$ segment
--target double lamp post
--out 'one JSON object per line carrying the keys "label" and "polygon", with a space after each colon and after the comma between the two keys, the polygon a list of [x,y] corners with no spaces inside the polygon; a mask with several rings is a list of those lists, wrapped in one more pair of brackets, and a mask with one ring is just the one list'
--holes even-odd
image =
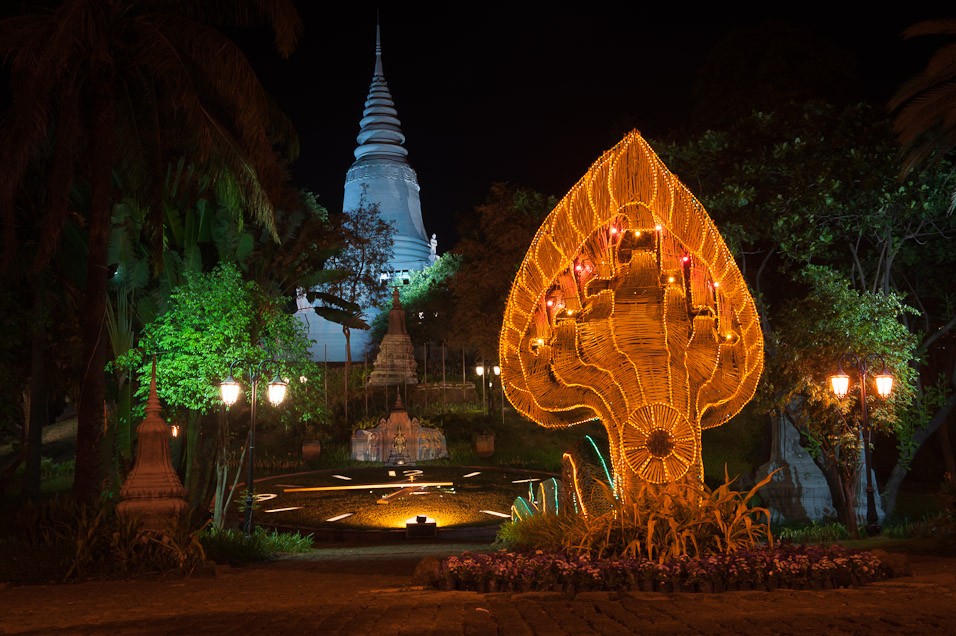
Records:
{"label": "double lamp post", "polygon": [[[873,353],[861,356],[851,353],[845,353],[838,359],[839,369],[838,373],[830,377],[831,388],[838,398],[843,398],[848,394],[850,386],[850,376],[843,371],[845,367],[856,372],[860,394],[862,435],[864,458],[864,467],[866,474],[867,517],[866,530],[871,536],[880,533],[880,528],[875,499],[875,492],[872,475],[871,438],[866,397],[867,374],[874,378],[877,393],[883,398],[887,398],[891,393],[893,385],[893,377],[888,373],[884,359],[881,355]],[[876,373],[872,373],[876,369],[880,370]]]}
{"label": "double lamp post", "polygon": [[[485,393],[486,394],[484,377],[487,369],[483,364],[479,364],[475,368],[476,373],[479,377],[482,384],[482,410],[487,414],[490,409],[490,404],[486,405]],[[504,404],[503,381],[501,384],[501,412],[502,424],[504,424]],[[499,365],[494,365],[491,370],[493,371],[494,375],[500,377],[501,369]],[[488,386],[493,386],[493,384],[489,373],[489,378],[487,382]]]}
{"label": "double lamp post", "polygon": [[[264,360],[256,364],[250,364],[247,371],[251,384],[251,397],[250,404],[251,410],[248,449],[248,466],[246,504],[244,526],[244,530],[247,535],[251,535],[253,530],[254,478],[254,459],[256,416],[258,385],[266,365],[272,365],[275,369],[275,376],[268,384],[268,399],[273,406],[278,406],[285,397],[288,384],[279,377],[278,360]],[[233,373],[236,362],[230,364],[228,377],[220,385],[222,399],[227,409],[236,403],[240,394],[241,386],[234,378]]]}

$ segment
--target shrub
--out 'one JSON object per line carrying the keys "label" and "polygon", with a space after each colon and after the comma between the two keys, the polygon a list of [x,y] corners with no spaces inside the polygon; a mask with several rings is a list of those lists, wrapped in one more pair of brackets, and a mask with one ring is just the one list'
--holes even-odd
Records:
{"label": "shrub", "polygon": [[47,554],[53,557],[43,559],[42,573],[30,575],[29,568],[20,568],[7,574],[7,582],[28,583],[55,580],[66,582],[90,578],[127,578],[141,576],[187,576],[198,572],[205,564],[205,555],[198,539],[198,529],[190,527],[188,519],[184,519],[175,527],[166,532],[153,532],[140,529],[138,521],[130,516],[119,516],[110,501],[102,499],[92,504],[80,504],[66,497],[58,496],[41,504],[26,502],[18,509],[14,523],[15,535],[3,544],[9,553],[22,550],[30,554]]}
{"label": "shrub", "polygon": [[777,539],[798,543],[831,543],[850,539],[850,534],[842,523],[837,522],[821,523],[814,521],[809,524],[795,527],[789,526],[780,527],[776,532]]}
{"label": "shrub", "polygon": [[505,549],[528,550],[538,548],[553,549],[563,545],[565,535],[569,532],[569,527],[578,521],[578,516],[571,514],[564,513],[560,514],[534,514],[523,519],[510,521],[501,524],[495,540],[495,546]]}
{"label": "shrub", "polygon": [[773,542],[767,509],[749,505],[758,489],[769,483],[772,473],[746,493],[731,489],[733,482],[725,473],[725,483],[716,488],[683,482],[664,484],[643,483],[632,491],[615,494],[609,485],[597,481],[607,502],[606,513],[583,515],[570,512],[559,515],[534,515],[511,523],[499,538],[503,543],[585,555],[594,558],[617,556],[663,561],[672,558],[731,552]]}
{"label": "shrub", "polygon": [[227,563],[231,565],[241,565],[257,561],[273,559],[279,554],[307,552],[312,549],[312,535],[303,536],[299,533],[283,533],[276,531],[269,531],[261,527],[256,527],[251,535],[247,535],[244,531],[235,529],[217,530],[211,527],[200,533],[200,539],[207,557],[218,563]]}

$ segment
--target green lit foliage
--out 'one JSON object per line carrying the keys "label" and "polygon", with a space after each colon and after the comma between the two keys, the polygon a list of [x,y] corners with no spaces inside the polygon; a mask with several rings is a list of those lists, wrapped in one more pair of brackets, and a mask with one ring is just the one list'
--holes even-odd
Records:
{"label": "green lit foliage", "polygon": [[282,302],[263,293],[254,282],[244,280],[237,266],[223,262],[208,273],[185,274],[185,282],[172,292],[167,311],[145,326],[138,347],[117,359],[114,365],[130,369],[140,380],[136,394],[141,404],[135,411],[134,422],[142,418],[142,406],[146,400],[154,354],[156,358],[157,394],[169,413],[166,419],[184,426],[184,480],[194,512],[199,517],[207,509],[212,490],[212,468],[215,463],[219,492],[229,480],[225,466],[236,463],[227,421],[213,414],[222,405],[219,384],[231,371],[249,394],[251,373],[261,374],[259,401],[265,404],[265,385],[276,372],[291,381],[292,394],[305,390],[298,381],[300,377],[316,380],[315,367],[308,357],[309,344],[302,323],[285,311]]}
{"label": "green lit foliage", "polygon": [[810,543],[832,543],[852,539],[845,526],[837,522],[825,523],[812,522],[808,525],[796,527],[782,527],[776,530],[777,540],[803,544]]}
{"label": "green lit foliage", "polygon": [[281,554],[309,552],[312,548],[311,535],[303,535],[298,532],[286,532],[270,531],[257,526],[251,536],[240,530],[227,530],[207,528],[200,535],[200,540],[208,558],[218,563],[227,563],[231,565],[244,565],[258,561],[270,560]]}
{"label": "green lit foliage", "polygon": [[[405,325],[413,343],[440,342],[447,339],[449,334],[454,331],[452,323],[448,319],[452,311],[451,281],[458,271],[461,261],[461,255],[449,252],[438,257],[435,263],[423,269],[411,272],[409,282],[399,286],[399,297],[406,314]],[[378,314],[372,324],[371,342],[380,342],[388,327],[388,312]]]}
{"label": "green lit foliage", "polygon": [[[186,274],[185,283],[171,293],[169,310],[145,326],[138,350],[116,361],[117,365],[136,365],[141,378],[149,378],[152,353],[157,355],[157,390],[162,403],[206,414],[221,403],[219,383],[229,372],[230,363],[236,362],[235,374],[242,373],[265,358],[294,361],[284,373],[292,373],[296,363],[307,359],[308,343],[301,324],[283,310],[279,302],[262,294],[252,282],[244,281],[236,266],[224,262],[208,273]],[[144,401],[149,387],[146,381],[140,383],[137,395]]]}
{"label": "green lit foliage", "polygon": [[[248,230],[242,231],[242,217],[237,198],[221,198],[218,193],[231,191],[228,187],[213,186],[209,177],[181,158],[176,165],[168,167],[162,193],[162,248],[159,252],[151,243],[150,210],[132,198],[127,198],[113,206],[112,225],[109,247],[109,262],[116,266],[108,287],[107,317],[106,324],[114,359],[124,357],[134,346],[143,326],[167,309],[172,291],[182,283],[186,274],[205,271],[221,257],[247,257],[252,243]],[[110,417],[108,434],[122,467],[128,468],[132,458],[133,432],[137,423],[135,408],[136,377],[129,377],[130,368],[113,364]],[[237,234],[242,234],[246,240],[236,240]]]}
{"label": "green lit foliage", "polygon": [[[0,128],[0,142],[10,167],[0,180],[0,212],[5,230],[3,260],[9,266],[23,237],[16,216],[35,166],[40,165],[48,203],[33,210],[42,219],[37,254],[54,254],[72,217],[82,218],[88,247],[73,269],[86,272],[82,341],[83,371],[80,375],[74,494],[91,502],[100,491],[105,471],[101,454],[106,379],[102,372],[107,360],[104,326],[108,299],[108,246],[115,193],[133,194],[139,201],[160,202],[164,167],[184,153],[199,159],[214,183],[230,184],[256,222],[274,231],[275,210],[289,194],[286,164],[298,154],[298,141],[290,122],[269,98],[240,48],[216,28],[264,24],[276,35],[276,47],[284,57],[293,52],[303,24],[292,2],[285,0],[266,7],[242,0],[212,7],[193,2],[90,3],[67,0],[55,6],[19,4],[0,23],[2,49],[14,98]],[[149,229],[151,248],[157,252],[162,248],[162,207],[153,205]],[[70,192],[75,189],[88,191],[88,206],[70,205]]]}
{"label": "green lit foliage", "polygon": [[[146,210],[130,199],[114,206],[114,225],[110,247],[111,261],[118,264],[112,280],[107,325],[115,357],[123,357],[133,345],[144,326],[169,308],[171,293],[190,275],[207,271],[219,261],[236,263],[245,280],[253,281],[260,294],[272,297],[288,311],[294,306],[297,290],[337,277],[337,273],[323,268],[328,253],[331,230],[327,213],[309,192],[301,190],[297,199],[287,202],[275,220],[278,244],[269,229],[245,222],[235,193],[221,183],[213,184],[207,176],[182,161],[169,169],[164,190],[164,242],[160,261],[150,252],[144,229]],[[116,407],[111,410],[111,436],[120,458],[128,465],[132,452],[132,433],[136,425],[134,392],[137,380],[148,376],[128,378],[125,366],[114,365]],[[288,433],[293,421],[317,419],[315,391],[307,391],[294,382],[289,389],[295,406],[281,410],[282,424]]]}

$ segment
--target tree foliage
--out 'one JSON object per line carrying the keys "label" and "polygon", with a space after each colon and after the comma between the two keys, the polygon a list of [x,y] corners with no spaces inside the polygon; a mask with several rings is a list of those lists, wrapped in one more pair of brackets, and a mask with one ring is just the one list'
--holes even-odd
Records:
{"label": "tree foliage", "polygon": [[373,314],[385,304],[389,296],[388,282],[382,275],[387,274],[393,250],[395,226],[381,217],[378,203],[368,204],[363,194],[358,208],[333,216],[333,221],[339,243],[326,262],[327,269],[340,272],[340,277],[319,285],[306,294],[310,301],[319,300],[322,304],[315,307],[315,312],[322,318],[341,325],[346,339],[347,365],[352,359],[349,334],[352,329],[367,330]]}
{"label": "tree foliage", "polygon": [[[157,356],[157,391],[162,403],[183,409],[207,413],[221,405],[219,383],[229,374],[231,363],[236,363],[234,373],[243,374],[263,360],[287,360],[282,373],[299,377],[298,368],[308,357],[309,342],[305,336],[303,325],[284,309],[281,302],[267,295],[253,282],[244,280],[235,264],[223,263],[207,273],[188,273],[184,283],[172,292],[168,310],[144,327],[139,347],[127,357],[117,359],[116,364],[136,367],[141,378],[149,377],[153,355]],[[141,382],[137,394],[144,402],[149,388],[148,382]]]}
{"label": "tree foliage", "polygon": [[[912,434],[913,419],[908,416],[916,391],[916,348],[919,340],[903,323],[904,314],[917,312],[904,304],[898,295],[855,290],[846,277],[829,268],[810,265],[803,270],[797,280],[806,286],[806,295],[788,300],[781,310],[774,333],[776,355],[770,361],[768,376],[775,384],[776,408],[786,413],[806,442],[811,455],[827,476],[834,495],[833,500],[842,521],[853,533],[856,529],[856,486],[860,472],[862,413],[859,403],[859,381],[868,383],[867,407],[869,428],[905,442]],[[868,356],[879,356],[886,362],[886,369],[894,378],[894,390],[888,399],[881,399],[872,389],[872,376],[883,370],[870,367],[868,378],[860,378],[857,369],[843,368],[851,377],[852,391],[844,398],[837,398],[831,391],[826,379],[837,371],[836,361],[848,352],[863,360]]]}
{"label": "tree foliage", "polygon": [[[863,102],[840,107],[818,100],[778,105],[772,112],[755,112],[721,131],[710,131],[682,144],[664,144],[661,153],[668,165],[701,199],[734,252],[756,296],[767,340],[768,363],[760,395],[768,399],[769,409],[799,395],[801,400],[824,396],[826,375],[818,365],[828,358],[832,365],[839,353],[835,345],[862,350],[867,334],[833,323],[823,304],[794,323],[794,302],[809,302],[804,289],[819,297],[826,292],[834,303],[839,296],[817,269],[806,270],[807,264],[824,265],[845,277],[860,296],[840,305],[847,321],[861,320],[854,303],[866,308],[871,300],[892,298],[913,308],[898,313],[890,306],[879,306],[907,329],[906,347],[915,337],[919,345],[897,378],[899,408],[893,411],[900,462],[886,486],[885,508],[892,511],[896,489],[916,446],[929,426],[939,426],[932,404],[940,405],[937,378],[927,377],[926,361],[939,353],[939,339],[956,324],[949,274],[956,263],[956,254],[946,248],[946,239],[955,231],[954,216],[949,212],[950,172],[946,162],[911,172],[901,181],[896,142],[888,116]],[[814,347],[817,336],[833,329],[840,335],[832,350],[819,349],[817,362],[794,351]],[[831,486],[854,470],[858,454],[832,453],[843,466],[829,465]],[[853,423],[824,410],[823,421]],[[802,369],[803,384],[794,384],[796,369]]]}
{"label": "tree foliage", "polygon": [[[894,129],[898,136],[904,161],[901,171],[905,176],[922,166],[940,162],[956,147],[956,41],[956,19],[938,19],[919,22],[906,29],[903,34],[905,39],[935,37],[943,39],[943,43],[931,56],[924,70],[902,84],[890,99],[888,107],[894,114]],[[956,205],[956,191],[952,202]]]}
{"label": "tree foliage", "polygon": [[452,251],[461,258],[461,264],[450,285],[454,301],[452,320],[456,331],[449,339],[449,344],[470,349],[484,360],[495,360],[498,356],[498,341],[501,331],[504,309],[512,282],[533,238],[547,215],[558,204],[555,198],[531,190],[497,182],[491,188],[484,202],[475,209],[475,214],[462,219],[459,230],[460,241]]}
{"label": "tree foliage", "polygon": [[[82,0],[19,4],[15,15],[0,21],[0,55],[10,72],[12,105],[0,122],[0,147],[7,162],[0,178],[0,210],[3,227],[3,264],[9,269],[17,241],[16,209],[23,204],[29,175],[42,173],[48,193],[46,204],[35,212],[44,222],[34,261],[41,269],[57,249],[67,220],[76,213],[84,217],[87,240],[85,293],[83,313],[83,355],[73,494],[82,502],[94,500],[104,483],[101,456],[105,391],[105,325],[109,266],[108,251],[115,170],[128,193],[140,201],[160,201],[165,167],[185,151],[206,169],[219,189],[232,189],[247,203],[253,217],[268,228],[274,228],[274,208],[288,197],[286,161],[298,153],[293,127],[268,96],[241,50],[212,24],[248,26],[260,20],[271,27],[279,53],[287,57],[294,49],[302,24],[294,5],[288,0],[266,4],[249,1],[218,3]],[[153,205],[147,229],[154,252],[162,250],[162,207]],[[77,188],[88,192],[88,207],[78,209],[70,206],[70,193]]]}
{"label": "tree foliage", "polygon": [[[450,319],[453,307],[450,285],[460,266],[461,257],[457,254],[449,252],[442,255],[430,266],[411,272],[408,282],[398,286],[400,302],[406,313],[405,325],[412,342],[418,344],[444,342],[457,330]],[[388,328],[388,311],[383,311],[377,315],[372,324],[371,342],[380,342]]]}
{"label": "tree foliage", "polygon": [[[282,298],[266,294],[255,281],[244,280],[237,264],[224,262],[207,272],[192,272],[184,274],[184,282],[172,291],[167,310],[145,325],[137,347],[118,357],[112,367],[121,368],[139,380],[136,396],[139,403],[131,408],[133,421],[141,421],[149,387],[149,379],[154,356],[156,360],[157,393],[167,412],[167,420],[181,425],[183,432],[183,466],[184,480],[195,517],[203,518],[208,510],[214,480],[218,482],[215,491],[222,495],[227,481],[233,433],[226,418],[215,416],[221,405],[220,383],[231,373],[244,388],[249,403],[254,375],[258,382],[258,399],[263,400],[266,384],[277,374],[290,385],[290,393],[306,393],[306,385],[311,378],[313,386],[320,386],[315,366],[308,357],[309,343],[302,323],[286,310]],[[295,414],[304,420],[312,416],[299,406]],[[305,408],[315,407],[314,399]]]}
{"label": "tree foliage", "polygon": [[[862,359],[867,353],[878,354],[886,361],[886,369],[894,378],[894,391],[887,400],[876,397],[871,389],[868,401],[871,428],[893,435],[904,432],[904,415],[914,397],[916,373],[914,366],[918,337],[907,329],[903,321],[905,314],[916,312],[895,293],[884,294],[855,290],[846,277],[827,267],[811,265],[802,271],[798,280],[805,285],[806,294],[789,300],[782,309],[773,336],[778,342],[771,377],[781,382],[776,393],[779,407],[792,410],[797,396],[801,397],[799,422],[812,438],[835,437],[859,430],[861,413],[856,392],[852,392],[845,398],[837,398],[830,389],[826,378],[836,372],[840,356],[850,352]],[[852,378],[853,370],[847,368],[856,387],[858,378]],[[870,370],[878,374],[880,368]]]}

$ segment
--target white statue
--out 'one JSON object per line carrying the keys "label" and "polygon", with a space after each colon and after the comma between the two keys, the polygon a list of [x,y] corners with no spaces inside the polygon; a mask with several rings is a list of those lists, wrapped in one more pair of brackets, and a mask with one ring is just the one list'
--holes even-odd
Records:
{"label": "white statue", "polygon": [[365,431],[366,435],[366,442],[365,461],[370,461],[374,458],[374,454],[372,450],[373,442],[376,436],[373,431]]}

